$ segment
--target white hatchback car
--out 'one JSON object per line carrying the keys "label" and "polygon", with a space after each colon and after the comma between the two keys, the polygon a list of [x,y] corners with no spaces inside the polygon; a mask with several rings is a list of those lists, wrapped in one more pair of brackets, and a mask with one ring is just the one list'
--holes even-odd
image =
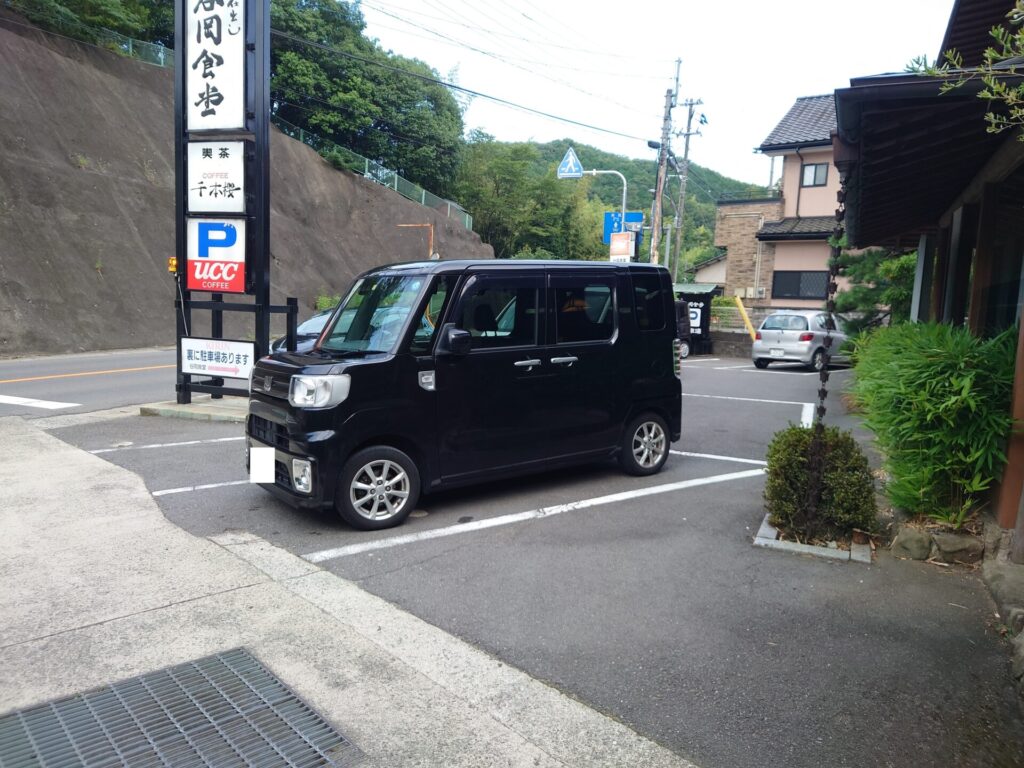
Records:
{"label": "white hatchback car", "polygon": [[830,349],[832,362],[848,362],[847,358],[839,353],[848,337],[840,330],[838,318],[820,310],[781,310],[766,317],[756,333],[752,348],[752,359],[755,366],[764,369],[773,361],[801,363],[815,370],[820,370],[825,365],[825,350],[824,341],[827,331],[831,330],[832,342]]}

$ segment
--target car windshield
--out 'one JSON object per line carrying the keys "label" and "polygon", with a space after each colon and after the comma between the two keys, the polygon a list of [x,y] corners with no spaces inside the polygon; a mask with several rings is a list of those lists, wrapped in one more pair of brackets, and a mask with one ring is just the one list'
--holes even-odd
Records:
{"label": "car windshield", "polygon": [[799,331],[804,331],[808,329],[808,322],[805,317],[797,315],[772,315],[765,319],[761,329],[766,330]]}
{"label": "car windshield", "polygon": [[392,352],[397,345],[411,309],[416,305],[426,279],[422,276],[378,274],[362,278],[357,282],[332,317],[327,333],[323,336],[319,349],[324,352]]}

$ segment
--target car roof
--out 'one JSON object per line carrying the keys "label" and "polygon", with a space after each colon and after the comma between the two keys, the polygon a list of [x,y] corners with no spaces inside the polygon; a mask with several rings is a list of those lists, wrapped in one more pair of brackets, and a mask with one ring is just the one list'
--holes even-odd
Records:
{"label": "car roof", "polygon": [[765,318],[770,317],[784,315],[793,315],[805,317],[812,317],[821,314],[827,314],[826,310],[822,309],[795,309],[791,310],[785,309],[780,309],[772,312]]}
{"label": "car roof", "polygon": [[625,263],[600,261],[551,260],[489,259],[485,260],[435,260],[400,263],[383,265],[364,272],[363,276],[380,272],[407,272],[411,274],[426,274],[459,273],[472,270],[511,270],[527,268],[540,268],[559,271],[576,269],[618,271],[641,273],[668,272],[664,266],[644,263]]}

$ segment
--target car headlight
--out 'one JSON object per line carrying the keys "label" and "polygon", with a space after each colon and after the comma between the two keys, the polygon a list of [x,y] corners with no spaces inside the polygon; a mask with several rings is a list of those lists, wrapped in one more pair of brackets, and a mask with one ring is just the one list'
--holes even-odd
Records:
{"label": "car headlight", "polygon": [[316,408],[333,406],[342,402],[347,398],[350,388],[350,376],[346,374],[317,376],[295,375],[291,377],[289,392],[289,403],[295,407],[312,407]]}

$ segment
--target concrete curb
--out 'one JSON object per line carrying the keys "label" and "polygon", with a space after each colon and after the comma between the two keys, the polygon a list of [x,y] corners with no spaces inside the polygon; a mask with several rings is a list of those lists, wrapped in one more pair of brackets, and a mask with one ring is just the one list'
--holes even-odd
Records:
{"label": "concrete curb", "polygon": [[248,399],[225,396],[224,400],[215,401],[211,398],[197,399],[188,404],[179,404],[173,401],[147,404],[139,406],[139,414],[143,416],[156,416],[208,421],[239,423],[244,423],[246,419],[248,410]]}
{"label": "concrete curb", "polygon": [[805,554],[828,559],[843,561],[850,561],[869,564],[873,561],[871,547],[865,544],[851,544],[850,551],[829,547],[803,544],[779,540],[778,530],[769,523],[769,515],[766,514],[753,541],[753,546],[799,554]]}

